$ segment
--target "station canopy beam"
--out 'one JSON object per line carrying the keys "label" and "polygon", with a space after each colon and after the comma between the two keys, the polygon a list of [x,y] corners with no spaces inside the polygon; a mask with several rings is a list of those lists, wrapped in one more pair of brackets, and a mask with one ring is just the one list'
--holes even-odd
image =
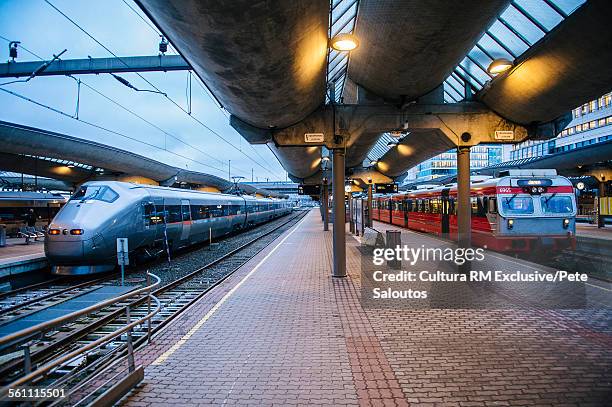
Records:
{"label": "station canopy beam", "polygon": [[[133,72],[172,71],[182,71],[191,69],[188,63],[179,55],[158,55],[154,56],[145,56],[98,58],[75,59],[65,60],[67,59],[52,61],[45,70],[35,76],[70,75]],[[42,65],[45,61],[31,61],[27,62],[10,62],[0,64],[0,78],[15,77],[28,77]]]}

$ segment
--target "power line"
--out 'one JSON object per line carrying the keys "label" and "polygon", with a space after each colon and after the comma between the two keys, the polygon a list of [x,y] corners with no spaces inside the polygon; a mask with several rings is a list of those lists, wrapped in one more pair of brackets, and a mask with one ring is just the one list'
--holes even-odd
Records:
{"label": "power line", "polygon": [[[169,96],[165,95],[165,97],[186,114],[214,135],[242,154],[257,165],[271,174],[276,175],[271,171],[245,153],[208,126],[191,114],[171,98]],[[92,35],[48,0],[44,0],[45,2],[89,37],[95,42],[116,58],[127,67],[130,68],[129,64],[119,57],[107,47],[99,41]],[[136,72],[137,75],[160,93],[164,94],[160,89],[144,77],[141,73]]]}
{"label": "power line", "polygon": [[171,154],[176,156],[207,167],[212,168],[223,173],[225,170],[199,161],[169,150],[167,150],[151,143],[146,142],[117,131],[109,129],[100,125],[75,117],[65,112],[15,92],[0,87],[0,91],[2,91],[29,102],[54,112],[61,115],[83,123],[93,127],[125,138],[154,148]]}
{"label": "power line", "polygon": [[125,5],[131,10],[147,25],[158,35],[162,35],[154,25],[153,25],[131,6],[126,0],[122,0]]}
{"label": "power line", "polygon": [[[185,145],[192,148],[202,154],[218,162],[223,166],[226,163],[177,137],[156,125],[113,99],[82,80],[80,82],[94,92],[116,105],[165,134]],[[43,58],[23,47],[20,47],[41,60],[45,60]],[[237,167],[235,169],[244,173],[245,173],[245,170]],[[76,79],[71,74],[66,76]],[[10,41],[1,35],[0,38]],[[164,150],[168,151],[166,145]],[[213,166],[209,166],[212,168],[217,168]],[[221,171],[225,170],[219,169]]]}
{"label": "power line", "polygon": [[187,146],[192,148],[202,154],[223,165],[226,163],[213,156],[170,133],[162,128],[143,117],[137,113],[126,107],[120,103],[96,89],[82,80],[81,79],[81,83],[94,92],[136,117],[168,136]]}
{"label": "power line", "polygon": [[[145,18],[134,8],[130,5],[128,1],[124,0],[121,1],[135,14],[154,32],[159,36],[163,36],[163,34],[149,21]],[[170,47],[178,54],[179,54],[175,47],[170,43],[169,42]]]}

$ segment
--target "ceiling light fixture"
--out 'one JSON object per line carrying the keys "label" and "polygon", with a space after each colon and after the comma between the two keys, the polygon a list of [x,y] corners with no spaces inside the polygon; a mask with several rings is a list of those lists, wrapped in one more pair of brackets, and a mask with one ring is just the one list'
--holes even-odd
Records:
{"label": "ceiling light fixture", "polygon": [[344,33],[336,35],[332,38],[330,44],[333,49],[337,51],[345,52],[347,51],[351,51],[359,47],[359,42],[355,35],[348,33]]}
{"label": "ceiling light fixture", "polygon": [[513,66],[513,62],[505,58],[499,58],[494,60],[493,60],[487,69],[487,70],[490,74],[495,75],[502,73],[512,68]]}

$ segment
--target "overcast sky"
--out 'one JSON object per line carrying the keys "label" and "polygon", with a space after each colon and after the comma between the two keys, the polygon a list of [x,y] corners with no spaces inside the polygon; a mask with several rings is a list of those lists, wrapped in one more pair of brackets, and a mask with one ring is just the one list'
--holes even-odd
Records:
{"label": "overcast sky", "polygon": [[[32,126],[104,143],[141,154],[169,164],[228,178],[228,160],[231,160],[231,175],[243,175],[250,182],[252,170],[256,180],[286,180],[286,173],[266,146],[251,146],[230,126],[226,113],[219,109],[194,76],[192,80],[192,115],[223,137],[225,141],[196,122],[162,95],[134,91],[124,86],[108,74],[78,76],[82,81],[80,96],[79,118],[121,134],[101,130],[4,92],[0,91],[0,120]],[[51,59],[53,55],[67,49],[62,59],[113,56],[43,0],[0,0],[0,61],[8,60],[8,40],[20,40],[22,46],[44,59]],[[131,0],[49,0],[57,7],[118,56],[157,55],[160,37],[128,5],[138,12],[141,17],[149,21]],[[77,81],[68,77],[39,77],[25,83],[17,83],[0,87],[22,95],[71,115],[75,114],[77,98]],[[188,72],[142,73],[144,77],[187,110],[186,88]],[[151,122],[172,136],[167,135],[96,93],[89,86],[109,97]],[[151,89],[150,85],[136,74],[120,74],[138,88]],[[20,47],[18,61],[38,60]],[[0,83],[7,82],[11,79],[0,79]],[[180,143],[173,136],[189,144]]]}

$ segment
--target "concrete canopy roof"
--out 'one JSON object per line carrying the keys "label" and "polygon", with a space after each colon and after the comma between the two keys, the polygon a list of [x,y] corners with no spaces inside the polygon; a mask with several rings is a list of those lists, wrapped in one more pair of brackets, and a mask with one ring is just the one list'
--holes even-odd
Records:
{"label": "concrete canopy roof", "polygon": [[294,124],[306,116],[324,101],[329,0],[276,0],[270,1],[236,0],[232,1],[200,0],[169,1],[165,0],[136,0],[143,10],[169,39],[226,108],[245,122],[261,128],[282,127]]}
{"label": "concrete canopy roof", "polygon": [[509,4],[508,0],[474,0],[467,2],[440,0],[421,1],[417,0],[399,0],[391,1],[361,0],[355,32],[360,41],[360,47],[351,53],[348,72],[350,79],[371,92],[390,100],[413,100],[431,91],[441,84],[500,12]]}
{"label": "concrete canopy roof", "polygon": [[[173,2],[161,0],[137,0],[138,4],[171,41],[232,115],[231,125],[251,143],[267,143],[293,179],[313,179],[319,175],[320,148],[304,147],[304,131],[336,134],[326,120],[313,121],[312,116],[325,117],[325,63],[329,17],[329,2],[324,0],[266,1],[246,1],[185,0]],[[441,104],[443,97],[433,97],[445,79],[508,5],[510,0],[475,0],[467,2],[452,2],[445,0],[359,0],[355,31],[361,46],[350,53],[346,83],[356,85],[346,101],[361,106],[394,106],[398,111],[397,118],[412,105]],[[529,126],[529,137],[550,137],[565,124],[563,114],[572,108],[608,90],[610,84],[609,52],[605,52],[611,34],[607,26],[609,11],[605,0],[591,0],[587,5],[593,9],[588,13],[578,10],[533,48],[520,57],[519,66],[506,78],[502,75],[486,85],[479,95],[482,107],[498,113],[499,120]],[[415,149],[408,159],[393,151],[381,160],[389,168],[379,168],[385,175],[395,177],[411,166],[455,146],[436,132],[437,127],[414,132],[415,136],[426,134],[425,143],[406,138],[404,148]],[[375,127],[368,120],[353,126],[348,123],[342,144],[324,142],[328,148],[345,148],[347,167],[359,166],[382,132],[398,129],[386,123]],[[550,55],[574,63],[563,72],[541,69],[553,78],[548,89],[541,85],[545,75],[525,77],[513,89],[506,84],[528,66],[539,67],[538,55]],[[569,57],[575,51],[596,74],[590,79],[578,61]],[[284,135],[301,135],[302,142],[288,143]],[[572,90],[574,83],[584,80],[584,90]],[[541,128],[533,124],[549,123]]]}
{"label": "concrete canopy roof", "polygon": [[392,178],[397,177],[410,168],[415,166],[431,157],[444,152],[454,147],[454,144],[439,130],[416,130],[401,139],[396,147],[388,150],[378,161],[375,167],[381,173]]}
{"label": "concrete canopy roof", "polygon": [[612,20],[612,8],[607,0],[593,0],[587,2],[516,60],[514,69],[493,79],[477,96],[485,104],[505,118],[521,124],[542,123],[551,121],[587,101],[595,99],[612,88],[612,54],[609,49],[612,39],[610,24]]}
{"label": "concrete canopy roof", "polygon": [[[144,177],[162,184],[170,185],[182,182],[213,187],[221,191],[228,191],[234,184],[217,176],[199,172],[186,170],[165,164],[143,156],[107,145],[62,134],[17,124],[0,121],[0,142],[3,146],[3,151],[0,155],[0,170],[16,171],[30,173],[34,171],[39,175],[75,183],[81,183],[95,176],[95,168],[102,168],[117,174]],[[70,168],[48,161],[35,159],[35,155],[48,158],[70,160],[91,166],[90,170],[76,167]],[[248,186],[245,192],[276,196],[276,194],[261,190],[253,191]]]}

